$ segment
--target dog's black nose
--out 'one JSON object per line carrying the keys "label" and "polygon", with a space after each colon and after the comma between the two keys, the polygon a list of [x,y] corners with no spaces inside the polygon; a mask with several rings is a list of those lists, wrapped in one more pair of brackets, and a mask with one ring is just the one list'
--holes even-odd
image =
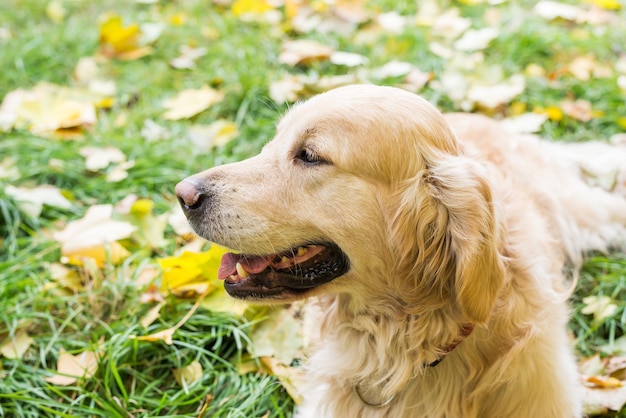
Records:
{"label": "dog's black nose", "polygon": [[193,180],[189,179],[185,179],[177,184],[175,187],[175,192],[182,207],[185,211],[194,209],[198,209],[202,205],[205,198],[205,194],[199,188],[197,184]]}

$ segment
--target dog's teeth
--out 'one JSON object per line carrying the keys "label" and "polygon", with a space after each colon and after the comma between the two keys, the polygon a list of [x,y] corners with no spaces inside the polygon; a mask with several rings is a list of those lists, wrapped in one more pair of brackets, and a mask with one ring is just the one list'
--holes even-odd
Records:
{"label": "dog's teeth", "polygon": [[233,282],[238,281],[238,276],[234,274],[233,274],[229,276],[229,279]]}
{"label": "dog's teeth", "polygon": [[250,275],[249,274],[243,267],[240,263],[237,263],[236,266],[236,270],[240,278],[246,278]]}
{"label": "dog's teeth", "polygon": [[297,251],[297,255],[300,256],[302,256],[307,253],[308,249],[304,247],[298,247]]}
{"label": "dog's teeth", "polygon": [[281,258],[281,262],[286,264],[290,262],[290,259],[288,257],[284,256]]}

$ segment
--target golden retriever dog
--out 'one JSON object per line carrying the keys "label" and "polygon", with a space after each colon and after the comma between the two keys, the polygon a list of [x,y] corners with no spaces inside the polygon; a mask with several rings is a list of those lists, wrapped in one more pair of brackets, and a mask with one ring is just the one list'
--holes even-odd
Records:
{"label": "golden retriever dog", "polygon": [[282,304],[310,297],[314,338],[306,369],[305,400],[295,413],[300,418],[426,417],[431,418],[538,418],[577,417],[583,415],[579,379],[566,326],[572,273],[585,252],[623,245],[626,235],[626,147],[599,143],[565,145],[540,141],[536,136],[508,134],[497,122],[482,116],[463,114],[444,115],[419,96],[391,87],[360,85],[336,89],[294,106],[278,124],[274,138],[253,158],[203,171],[180,182],[175,189],[186,216],[198,235],[237,251],[224,256],[218,274],[230,296],[248,301]]}

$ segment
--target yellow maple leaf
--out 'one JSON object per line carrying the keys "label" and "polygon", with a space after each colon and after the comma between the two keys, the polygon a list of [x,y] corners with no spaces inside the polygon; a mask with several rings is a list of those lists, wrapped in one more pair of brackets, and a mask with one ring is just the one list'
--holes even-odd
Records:
{"label": "yellow maple leaf", "polygon": [[218,287],[217,274],[222,256],[227,250],[223,247],[213,243],[208,251],[200,253],[195,253],[186,251],[178,256],[168,257],[158,260],[159,264],[163,270],[161,290],[164,292],[168,291],[175,294],[183,295],[189,292],[200,293],[207,292],[207,294]]}
{"label": "yellow maple leaf", "polygon": [[232,6],[232,11],[235,16],[239,17],[245,15],[256,15],[263,14],[274,9],[274,7],[268,2],[264,0],[236,0]]}
{"label": "yellow maple leaf", "polygon": [[133,24],[126,26],[123,25],[122,17],[115,15],[111,15],[100,27],[99,41],[103,55],[123,59],[138,59],[152,52],[149,47],[141,46],[139,42],[141,31],[138,24]]}

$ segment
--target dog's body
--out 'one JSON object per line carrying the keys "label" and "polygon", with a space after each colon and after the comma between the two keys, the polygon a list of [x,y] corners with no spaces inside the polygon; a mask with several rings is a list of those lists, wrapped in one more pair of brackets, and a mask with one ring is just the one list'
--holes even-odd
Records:
{"label": "dog's body", "polygon": [[[314,296],[315,329],[303,405],[298,409],[297,417],[448,417],[479,418],[520,417],[574,417],[582,415],[577,372],[566,330],[568,286],[563,275],[565,263],[578,264],[584,251],[622,245],[626,236],[626,148],[597,143],[569,146],[542,142],[532,136],[511,136],[486,117],[458,114],[444,117],[423,99],[401,90],[374,86],[351,86],[320,95],[292,109],[278,126],[276,136],[256,158],[202,172],[178,184],[177,193],[192,225],[201,236],[247,254],[226,256],[220,271],[228,291],[235,297],[256,301],[289,301]],[[589,183],[612,176],[605,189]]]}

